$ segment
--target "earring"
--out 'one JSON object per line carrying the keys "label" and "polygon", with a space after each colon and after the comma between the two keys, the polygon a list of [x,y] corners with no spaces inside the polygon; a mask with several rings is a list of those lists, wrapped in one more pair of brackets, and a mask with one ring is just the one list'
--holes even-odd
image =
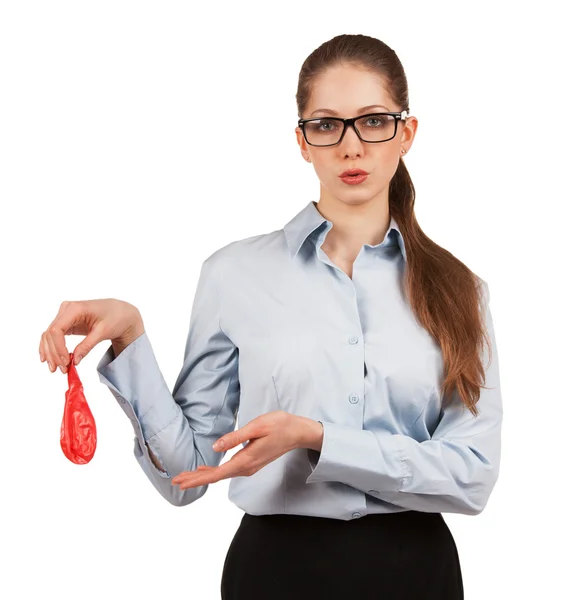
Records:
{"label": "earring", "polygon": [[401,151],[402,155],[403,154],[407,151],[406,150],[402,148]]}

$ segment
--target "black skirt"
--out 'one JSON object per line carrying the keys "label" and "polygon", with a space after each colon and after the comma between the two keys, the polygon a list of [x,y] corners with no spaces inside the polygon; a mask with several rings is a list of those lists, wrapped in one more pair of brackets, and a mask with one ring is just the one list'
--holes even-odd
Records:
{"label": "black skirt", "polygon": [[441,513],[407,512],[371,514],[349,521],[291,514],[256,515],[244,514],[226,555],[221,582],[221,600],[358,600],[362,599],[397,600],[464,600],[463,585],[458,553],[454,539]]}

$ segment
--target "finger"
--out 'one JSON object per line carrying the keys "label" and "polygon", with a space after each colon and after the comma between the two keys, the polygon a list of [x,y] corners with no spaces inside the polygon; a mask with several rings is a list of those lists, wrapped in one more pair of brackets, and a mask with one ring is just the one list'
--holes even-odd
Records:
{"label": "finger", "polygon": [[235,447],[247,441],[250,443],[255,439],[259,439],[268,435],[269,431],[267,423],[263,414],[248,423],[244,426],[238,429],[228,433],[216,440],[212,447],[217,451],[227,450]]}
{"label": "finger", "polygon": [[106,339],[105,332],[105,328],[100,321],[94,326],[83,340],[75,347],[73,356],[75,365],[79,363],[96,345],[104,339]]}
{"label": "finger", "polygon": [[172,483],[176,483],[181,482],[187,480],[191,477],[193,477],[205,471],[208,472],[217,468],[217,467],[204,466],[200,466],[194,471],[188,471],[182,472],[177,475],[172,479]]}
{"label": "finger", "polygon": [[47,361],[48,356],[47,351],[48,351],[47,346],[45,339],[45,333],[44,331],[41,335],[39,349],[40,358],[41,362],[43,362]]}
{"label": "finger", "polygon": [[[39,350],[40,358],[41,362],[45,362],[49,358],[50,354],[50,346],[46,339],[46,334],[60,316],[60,315],[66,311],[71,302],[67,301],[63,301],[60,305],[57,314],[45,332],[42,334],[40,342]],[[54,356],[51,356],[51,364],[55,364],[53,361]]]}
{"label": "finger", "polygon": [[52,350],[49,343],[47,336],[47,330],[43,335],[44,343],[43,348],[45,353],[46,361],[52,373],[56,368],[54,361],[54,358],[52,354]]}
{"label": "finger", "polygon": [[38,349],[40,360],[42,362],[44,362],[46,358],[45,355],[45,353],[43,349],[43,332],[40,337],[40,341]]}
{"label": "finger", "polygon": [[55,372],[59,365],[60,361],[60,357],[58,357],[56,349],[49,331],[46,331],[45,337],[48,349],[48,361],[51,372]]}
{"label": "finger", "polygon": [[188,472],[185,474],[180,474],[172,480],[173,485],[179,485],[181,489],[185,489],[188,487],[195,487],[217,482],[227,476],[225,469],[221,469],[220,467],[214,467],[203,471],[198,471]]}
{"label": "finger", "polygon": [[212,446],[214,450],[218,451],[225,451],[235,447],[247,440],[251,434],[249,429],[247,429],[247,425],[237,430],[227,434],[222,437],[217,439]]}
{"label": "finger", "polygon": [[46,333],[45,331],[42,335],[42,346],[41,351],[43,355],[45,363],[46,361],[48,366],[50,368],[51,368],[51,364],[49,363],[52,363],[50,352],[49,345],[46,338]]}
{"label": "finger", "polygon": [[220,480],[215,474],[209,473],[201,473],[196,476],[192,476],[181,481],[176,484],[180,489],[184,490],[189,488],[198,487],[204,485],[208,485],[212,483],[215,483]]}
{"label": "finger", "polygon": [[83,305],[75,302],[64,301],[61,305],[58,314],[47,329],[53,348],[54,357],[57,363],[66,367],[70,361],[70,356],[65,341],[65,335],[72,334],[74,325],[79,321],[84,310]]}
{"label": "finger", "polygon": [[57,313],[47,329],[49,329],[57,320],[68,308],[72,303],[69,301],[62,301],[60,305]]}
{"label": "finger", "polygon": [[209,479],[211,475],[208,471],[207,473],[192,471],[194,472],[187,472],[184,474],[181,473],[171,480],[172,485],[186,485],[193,486],[197,481],[197,485],[202,485],[205,483],[210,483]]}
{"label": "finger", "polygon": [[187,478],[196,474],[205,469],[209,470],[217,467],[211,467],[204,465],[201,466],[197,467],[198,468],[194,471],[185,471],[180,473],[170,480],[174,483],[178,483],[177,482]]}
{"label": "finger", "polygon": [[204,466],[203,472],[200,470],[183,472],[174,477],[171,481],[173,485],[180,483],[181,485],[189,483],[189,487],[213,483],[225,478],[239,476],[245,474],[250,468],[249,459],[246,453],[246,447],[238,452],[228,461],[217,467],[212,467]]}
{"label": "finger", "polygon": [[244,475],[248,471],[250,471],[250,465],[247,457],[243,456],[238,458],[234,457],[224,463],[213,469],[213,472],[204,472],[200,477],[206,477],[211,479],[211,482],[216,482],[223,479]]}

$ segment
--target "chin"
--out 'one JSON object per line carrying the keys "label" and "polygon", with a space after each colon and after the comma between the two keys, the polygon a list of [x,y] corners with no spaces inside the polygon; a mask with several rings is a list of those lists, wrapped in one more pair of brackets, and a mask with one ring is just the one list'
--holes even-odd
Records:
{"label": "chin", "polygon": [[374,198],[374,193],[366,190],[362,191],[358,190],[352,190],[347,194],[342,194],[336,197],[341,201],[346,204],[353,205],[358,205],[368,203]]}

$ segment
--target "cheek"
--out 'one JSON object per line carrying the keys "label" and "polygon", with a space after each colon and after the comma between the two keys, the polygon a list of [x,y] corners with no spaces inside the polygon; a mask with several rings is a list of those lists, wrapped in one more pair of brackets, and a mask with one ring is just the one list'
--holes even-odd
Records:
{"label": "cheek", "polygon": [[310,154],[312,160],[312,164],[315,172],[322,185],[326,187],[332,187],[339,183],[335,174],[336,168],[331,169],[330,164],[337,164],[324,157],[321,157]]}
{"label": "cheek", "polygon": [[398,158],[388,153],[384,154],[372,163],[374,165],[370,176],[366,182],[368,184],[371,194],[378,194],[383,190],[388,188],[391,180],[393,178],[398,166],[399,162]]}
{"label": "cheek", "polygon": [[[388,182],[394,175],[398,167],[400,158],[399,153],[399,149],[389,146],[378,150],[370,162],[373,166],[372,176],[373,178],[383,182]],[[381,145],[386,146],[386,142]]]}

